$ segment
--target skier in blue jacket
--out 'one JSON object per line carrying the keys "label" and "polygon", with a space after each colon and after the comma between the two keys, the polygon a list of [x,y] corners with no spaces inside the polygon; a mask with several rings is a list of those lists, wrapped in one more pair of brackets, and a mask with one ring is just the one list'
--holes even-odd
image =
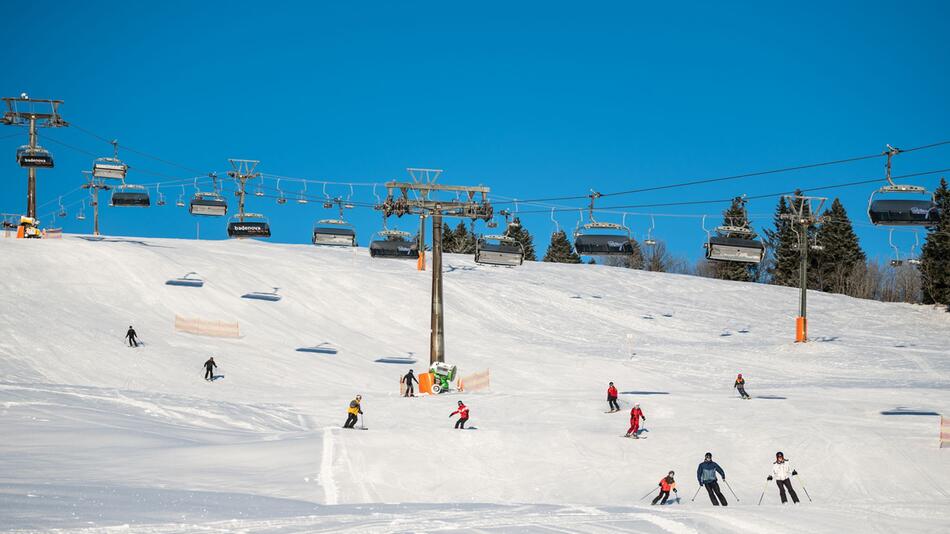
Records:
{"label": "skier in blue jacket", "polygon": [[703,462],[699,464],[697,471],[697,478],[700,485],[705,487],[714,506],[727,506],[728,504],[719,487],[716,475],[717,471],[724,481],[726,478],[723,470],[716,462],[712,461],[712,454],[707,451]]}

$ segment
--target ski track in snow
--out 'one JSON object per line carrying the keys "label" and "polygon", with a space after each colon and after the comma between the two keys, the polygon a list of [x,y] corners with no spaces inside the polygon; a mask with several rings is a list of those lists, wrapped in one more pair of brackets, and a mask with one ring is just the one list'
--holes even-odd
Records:
{"label": "ski track in snow", "polygon": [[[0,530],[157,533],[174,532],[611,532],[666,533],[937,532],[950,522],[950,450],[937,448],[936,417],[883,414],[914,410],[950,414],[950,315],[924,306],[880,303],[818,293],[809,294],[813,344],[791,344],[798,295],[796,290],[595,266],[530,263],[516,269],[486,269],[461,256],[447,255],[445,287],[447,357],[463,374],[491,368],[492,388],[485,392],[401,399],[396,379],[410,367],[423,372],[428,349],[429,305],[430,272],[418,273],[413,262],[371,260],[365,249],[343,250],[244,241],[122,240],[86,241],[67,235],[58,241],[0,240],[0,256],[30,270],[9,270],[0,282],[0,411]],[[723,466],[741,501],[719,510],[695,492],[694,467],[708,449]],[[776,450],[783,450],[802,475],[793,481],[803,504],[781,506],[774,483],[764,483]],[[606,381],[616,381],[625,413],[638,401],[647,415],[645,440],[620,440],[629,418],[604,413]],[[219,339],[174,333],[174,315],[240,322],[241,339]],[[635,501],[670,469],[676,470],[683,503],[656,507]],[[358,392],[374,426],[368,431],[344,431],[323,422],[343,420],[346,404]],[[447,416],[461,397],[472,408],[474,431],[456,432]],[[164,281],[193,270],[206,280],[203,289],[164,286]],[[281,302],[248,301],[239,295],[281,286]],[[736,372],[743,372],[752,401],[737,402],[730,389]],[[205,383],[200,365],[213,353],[224,379]],[[131,322],[148,345],[132,351],[120,340]],[[333,355],[295,351],[325,343],[338,349]],[[377,362],[411,354],[419,361],[413,365]]]}

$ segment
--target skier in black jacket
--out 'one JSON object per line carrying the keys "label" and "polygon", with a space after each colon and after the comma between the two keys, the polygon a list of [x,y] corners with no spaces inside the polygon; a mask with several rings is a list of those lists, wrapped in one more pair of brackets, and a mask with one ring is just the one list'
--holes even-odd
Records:
{"label": "skier in black jacket", "polygon": [[213,370],[217,366],[214,360],[211,356],[208,361],[205,362],[204,366],[206,370],[205,375],[205,380],[213,381],[214,377]]}
{"label": "skier in black jacket", "polygon": [[406,387],[406,391],[403,397],[415,397],[414,392],[413,381],[418,384],[418,379],[414,376],[414,372],[411,368],[405,376],[404,376],[402,380]]}
{"label": "skier in black jacket", "polygon": [[714,506],[727,506],[728,504],[719,487],[716,475],[717,471],[724,481],[725,475],[723,470],[716,462],[712,461],[712,454],[707,451],[703,462],[698,465],[697,472],[697,478],[700,485],[705,487]]}
{"label": "skier in black jacket", "polygon": [[138,345],[137,335],[133,327],[130,325],[125,337],[128,339],[130,347],[137,347]]}

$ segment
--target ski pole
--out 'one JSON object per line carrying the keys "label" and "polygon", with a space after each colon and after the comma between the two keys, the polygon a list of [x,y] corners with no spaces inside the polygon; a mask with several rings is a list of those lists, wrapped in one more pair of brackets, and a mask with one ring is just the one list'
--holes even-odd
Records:
{"label": "ski pole", "polygon": [[702,485],[700,485],[697,489],[696,494],[695,492],[693,499],[692,497],[691,502],[694,502],[696,497],[697,497],[699,492],[702,488]]}
{"label": "ski pole", "polygon": [[645,498],[651,495],[656,489],[657,488],[652,488],[649,492],[639,499],[640,500],[642,501]]}
{"label": "ski pole", "polygon": [[738,503],[740,500],[726,480],[727,479],[723,478],[723,481],[727,486],[735,498]]}
{"label": "ski pole", "polygon": [[764,495],[764,494],[767,489],[769,480],[767,478],[765,485],[765,486],[760,496],[760,498],[758,502],[758,505],[761,505]]}
{"label": "ski pole", "polygon": [[809,500],[809,502],[813,502],[808,493],[800,474],[797,475],[799,477],[799,481],[806,495],[806,496]]}

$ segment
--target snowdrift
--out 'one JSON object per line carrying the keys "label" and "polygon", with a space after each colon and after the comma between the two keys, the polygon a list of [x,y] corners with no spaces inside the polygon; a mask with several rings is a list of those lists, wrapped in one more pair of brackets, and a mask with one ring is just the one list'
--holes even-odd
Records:
{"label": "snowdrift", "polygon": [[[950,414],[950,314],[927,307],[874,302],[818,293],[809,294],[811,344],[793,344],[797,290],[596,266],[529,263],[517,268],[481,267],[465,256],[445,256],[446,359],[466,374],[491,368],[490,390],[401,399],[398,378],[410,368],[423,373],[428,363],[430,272],[417,272],[414,261],[371,259],[365,248],[337,249],[243,241],[199,241],[68,236],[58,241],[1,240],[0,321],[0,529],[93,529],[132,524],[134,532],[344,530],[374,532],[427,530],[697,532],[934,532],[950,528],[950,450],[937,448],[938,414]],[[703,491],[695,500],[697,465],[708,450],[723,467],[739,501],[724,487],[730,507],[713,509]],[[765,482],[777,450],[782,450],[802,476],[794,481],[804,503],[782,507],[774,484]],[[680,502],[657,508],[638,500],[670,470],[676,470]],[[239,326],[239,337],[212,337],[175,329],[176,316]],[[366,431],[341,430],[347,403],[362,393]],[[622,439],[632,403],[639,402],[647,418],[642,440]],[[460,398],[471,407],[470,430],[455,431],[448,416]],[[606,382],[617,383],[623,412],[607,415]],[[740,400],[731,386],[737,372],[743,372],[752,401]],[[204,281],[202,288],[165,284],[191,271]],[[215,382],[203,381],[202,363],[212,354],[219,365]],[[129,349],[122,337],[133,324],[145,345]],[[275,293],[280,301],[240,298],[249,292]]]}

